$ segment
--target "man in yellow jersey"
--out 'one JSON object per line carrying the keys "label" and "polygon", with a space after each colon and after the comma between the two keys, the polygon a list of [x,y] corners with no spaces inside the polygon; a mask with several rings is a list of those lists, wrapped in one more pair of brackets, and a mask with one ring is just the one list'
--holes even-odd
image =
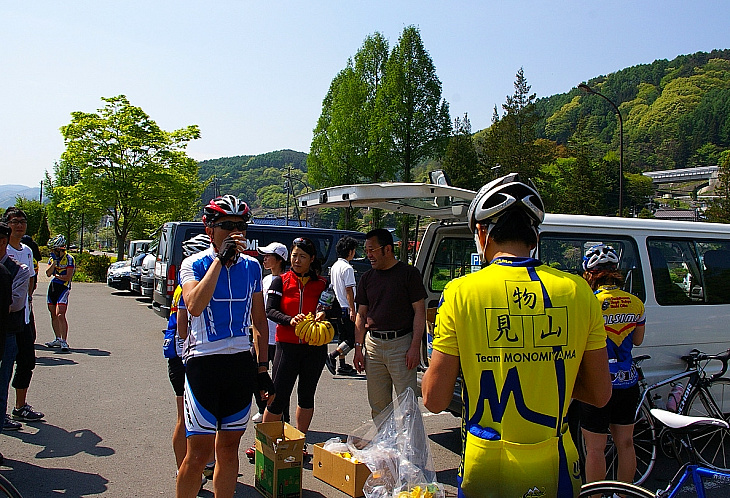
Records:
{"label": "man in yellow jersey", "polygon": [[553,269],[530,257],[537,244],[538,227],[544,218],[544,205],[534,185],[520,182],[518,174],[512,173],[487,184],[477,193],[468,210],[468,219],[481,260],[490,264],[478,272],[453,280],[444,289],[437,316],[431,361],[422,383],[424,405],[432,412],[442,411],[448,406],[457,376],[461,369],[463,382],[462,460],[458,475],[459,497],[577,497],[581,482],[578,455],[567,427],[568,406],[572,397],[597,406],[605,405],[611,394],[606,348],[606,337],[601,310],[590,288],[582,278]]}

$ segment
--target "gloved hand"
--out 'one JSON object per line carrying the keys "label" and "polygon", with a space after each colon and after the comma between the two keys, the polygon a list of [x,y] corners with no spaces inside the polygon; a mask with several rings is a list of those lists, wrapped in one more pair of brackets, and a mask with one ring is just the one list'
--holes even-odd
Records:
{"label": "gloved hand", "polygon": [[237,245],[235,239],[229,236],[222,243],[218,251],[217,256],[221,263],[225,265],[236,257],[237,253]]}
{"label": "gloved hand", "polygon": [[273,382],[268,372],[267,371],[257,373],[257,380],[258,390],[266,392],[271,399],[274,396],[275,390]]}

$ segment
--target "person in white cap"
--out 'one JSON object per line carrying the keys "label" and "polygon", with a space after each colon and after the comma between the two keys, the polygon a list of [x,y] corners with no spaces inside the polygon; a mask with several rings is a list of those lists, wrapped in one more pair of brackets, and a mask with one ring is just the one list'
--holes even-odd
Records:
{"label": "person in white cap", "polygon": [[[263,256],[263,268],[272,272],[263,278],[262,283],[263,294],[266,301],[271,283],[274,277],[282,274],[285,268],[289,255],[287,247],[283,244],[278,242],[273,242],[265,246],[258,248],[258,252]],[[276,323],[268,319],[269,331],[269,338],[268,345],[269,353],[268,357],[270,362],[273,362],[276,346],[275,332],[276,334]],[[268,400],[261,400],[257,398],[257,404],[260,411],[253,415],[251,420],[255,423],[261,422],[265,408]]]}

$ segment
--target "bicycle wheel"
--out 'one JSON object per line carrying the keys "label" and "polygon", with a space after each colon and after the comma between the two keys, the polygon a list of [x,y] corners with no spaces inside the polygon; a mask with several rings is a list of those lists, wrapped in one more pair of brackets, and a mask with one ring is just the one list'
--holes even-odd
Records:
{"label": "bicycle wheel", "polygon": [[19,492],[10,481],[7,480],[4,476],[0,475],[0,497],[17,498],[23,498]]}
{"label": "bicycle wheel", "polygon": [[579,498],[586,498],[594,496],[609,497],[613,497],[614,493],[630,498],[656,498],[656,494],[636,485],[618,481],[598,481],[586,484],[581,487]]}
{"label": "bicycle wheel", "polygon": [[[730,422],[730,379],[720,378],[710,382],[709,386],[695,389],[689,396],[683,414],[693,416],[700,416],[720,418]],[[730,429],[718,428],[713,428],[690,435],[696,456],[699,463],[714,469],[730,471]]]}
{"label": "bicycle wheel", "polygon": [[[647,478],[653,469],[657,455],[656,434],[655,423],[646,405],[642,405],[637,419],[634,426],[634,433],[633,438],[637,464],[636,472],[634,478],[634,484],[642,484]],[[609,434],[605,452],[607,473],[606,479],[611,480],[617,479],[618,465],[618,455],[612,439]]]}

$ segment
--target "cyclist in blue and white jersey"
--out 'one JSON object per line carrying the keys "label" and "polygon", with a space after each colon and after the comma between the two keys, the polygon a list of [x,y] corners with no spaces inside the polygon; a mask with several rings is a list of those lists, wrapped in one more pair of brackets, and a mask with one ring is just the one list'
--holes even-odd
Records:
{"label": "cyclist in blue and white jersey", "polygon": [[[273,384],[268,373],[268,329],[261,283],[261,267],[257,260],[243,254],[246,244],[245,234],[250,214],[246,204],[230,194],[211,200],[204,210],[205,233],[211,238],[212,247],[183,260],[180,271],[180,282],[190,321],[183,353],[186,364],[184,403],[187,440],[187,452],[177,477],[177,497],[195,497],[200,487],[200,478],[211,452],[215,448],[216,460],[213,483],[215,496],[233,496],[238,476],[238,448],[249,419],[253,390],[260,389],[265,397],[273,394]],[[258,358],[254,359],[250,352],[250,338],[253,338]]]}

